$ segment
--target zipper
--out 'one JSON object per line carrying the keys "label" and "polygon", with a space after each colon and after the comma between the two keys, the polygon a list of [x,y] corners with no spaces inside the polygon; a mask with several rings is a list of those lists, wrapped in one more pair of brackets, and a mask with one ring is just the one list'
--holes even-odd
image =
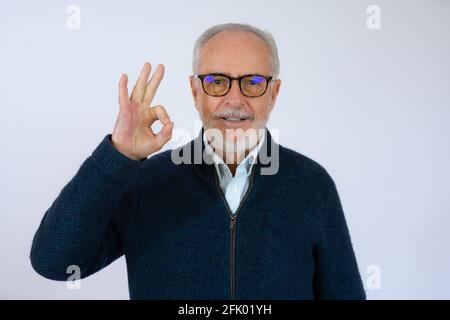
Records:
{"label": "zipper", "polygon": [[253,184],[254,175],[256,164],[254,164],[251,169],[251,173],[249,181],[249,185],[245,194],[240,204],[235,213],[232,212],[227,202],[219,183],[216,170],[214,170],[215,182],[222,200],[225,205],[230,218],[230,223],[229,227],[230,231],[230,286],[230,299],[233,300],[235,299],[235,292],[236,288],[235,284],[236,280],[235,262],[236,248],[236,228],[237,218],[240,210],[245,201],[249,194],[252,188]]}
{"label": "zipper", "polygon": [[230,296],[231,300],[235,300],[235,261],[236,231],[236,216],[237,215],[233,214],[230,217],[230,269],[230,277],[231,281],[230,288]]}

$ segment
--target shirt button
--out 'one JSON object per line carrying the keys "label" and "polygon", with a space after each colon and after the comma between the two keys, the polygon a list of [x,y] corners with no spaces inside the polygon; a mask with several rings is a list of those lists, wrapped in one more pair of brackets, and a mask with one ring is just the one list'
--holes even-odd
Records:
{"label": "shirt button", "polygon": [[238,190],[237,186],[236,188],[235,186],[232,191],[235,192],[239,191]]}

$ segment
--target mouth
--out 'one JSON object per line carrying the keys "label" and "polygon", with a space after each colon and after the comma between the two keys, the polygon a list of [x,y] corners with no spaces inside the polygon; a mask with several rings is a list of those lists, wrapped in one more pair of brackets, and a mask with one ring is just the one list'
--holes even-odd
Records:
{"label": "mouth", "polygon": [[251,119],[247,117],[243,118],[237,117],[221,117],[220,119],[225,127],[234,128],[242,128],[247,127],[251,125],[250,120],[251,122]]}
{"label": "mouth", "polygon": [[247,117],[222,117],[221,119],[225,121],[230,122],[238,123],[243,122],[247,120],[249,120],[249,118]]}

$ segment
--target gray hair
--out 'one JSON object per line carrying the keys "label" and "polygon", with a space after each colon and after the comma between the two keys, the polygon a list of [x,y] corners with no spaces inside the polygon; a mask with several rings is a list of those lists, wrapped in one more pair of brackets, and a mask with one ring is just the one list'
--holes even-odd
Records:
{"label": "gray hair", "polygon": [[247,24],[229,23],[221,24],[211,27],[205,31],[203,33],[197,40],[194,47],[192,68],[194,73],[199,73],[200,52],[205,43],[210,39],[217,34],[221,32],[244,32],[251,33],[259,37],[265,43],[269,50],[270,58],[269,62],[271,67],[272,74],[276,79],[279,75],[280,68],[279,63],[278,52],[276,43],[271,33],[267,31],[263,30]]}

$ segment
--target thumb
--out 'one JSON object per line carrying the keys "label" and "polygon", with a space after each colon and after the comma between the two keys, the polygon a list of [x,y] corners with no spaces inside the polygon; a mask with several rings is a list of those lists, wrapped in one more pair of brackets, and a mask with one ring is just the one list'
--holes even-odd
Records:
{"label": "thumb", "polygon": [[171,121],[167,122],[156,135],[155,137],[156,139],[156,143],[158,148],[162,148],[171,138],[172,136],[172,132],[174,125],[175,124]]}

